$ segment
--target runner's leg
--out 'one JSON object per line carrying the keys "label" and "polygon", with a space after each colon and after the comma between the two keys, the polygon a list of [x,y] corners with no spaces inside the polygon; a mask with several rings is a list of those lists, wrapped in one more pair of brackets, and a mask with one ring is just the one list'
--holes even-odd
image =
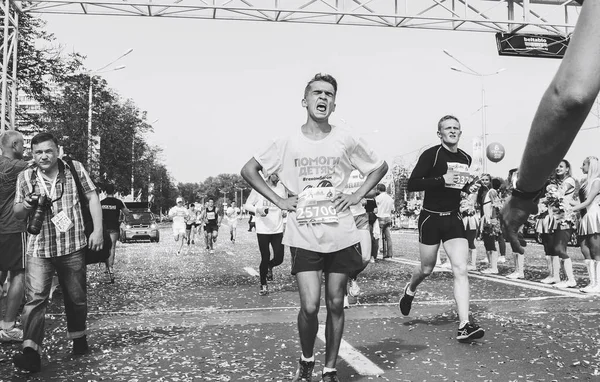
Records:
{"label": "runner's leg", "polygon": [[420,265],[414,271],[411,278],[409,288],[411,292],[415,292],[420,283],[426,279],[432,272],[435,266],[437,259],[437,254],[440,244],[428,245],[420,243],[419,245],[420,257]]}
{"label": "runner's leg", "polygon": [[302,353],[305,358],[309,358],[313,356],[314,346],[318,329],[318,314],[320,306],[321,283],[322,275],[322,271],[307,271],[297,273],[296,277],[298,285],[300,301],[300,311],[298,315],[298,328]]}
{"label": "runner's leg", "polygon": [[455,239],[451,239],[443,243],[444,248],[451,263],[454,276],[454,295],[457,306],[458,314],[460,321],[464,322],[469,320],[469,301],[470,297],[467,267],[468,244],[467,239],[457,238]]}
{"label": "runner's leg", "polygon": [[342,339],[344,327],[345,317],[343,305],[343,298],[345,293],[348,275],[340,273],[329,273],[325,275],[325,297],[327,308],[327,316],[325,333],[326,341],[326,346],[325,367],[331,368],[335,368],[340,345]]}

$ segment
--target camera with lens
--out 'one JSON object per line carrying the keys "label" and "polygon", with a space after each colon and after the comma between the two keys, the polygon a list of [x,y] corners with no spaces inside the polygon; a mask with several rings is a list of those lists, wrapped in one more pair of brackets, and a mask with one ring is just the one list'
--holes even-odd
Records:
{"label": "camera with lens", "polygon": [[45,216],[46,211],[51,207],[51,203],[46,195],[41,195],[31,194],[31,203],[35,208],[33,215],[30,218],[27,230],[29,234],[35,235],[39,234],[41,230]]}

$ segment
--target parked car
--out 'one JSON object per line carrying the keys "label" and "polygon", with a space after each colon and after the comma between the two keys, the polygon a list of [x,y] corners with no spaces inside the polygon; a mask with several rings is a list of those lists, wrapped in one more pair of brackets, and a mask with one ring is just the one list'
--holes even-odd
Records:
{"label": "parked car", "polygon": [[130,212],[129,216],[123,216],[122,223],[120,229],[120,240],[124,243],[135,240],[149,240],[158,243],[160,239],[160,233],[156,221],[155,215],[150,210],[148,202],[125,202],[126,207],[128,208]]}

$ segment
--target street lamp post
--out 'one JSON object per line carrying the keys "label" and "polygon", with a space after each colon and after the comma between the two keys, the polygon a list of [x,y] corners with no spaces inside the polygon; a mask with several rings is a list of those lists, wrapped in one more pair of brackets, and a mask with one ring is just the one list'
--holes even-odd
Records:
{"label": "street lamp post", "polygon": [[[481,96],[482,104],[481,108],[482,122],[482,149],[486,151],[487,145],[487,123],[486,112],[485,83],[484,79],[487,77],[499,74],[505,70],[504,68],[499,69],[492,73],[482,73],[478,72],[471,68],[455,57],[446,50],[443,50],[444,53],[464,67],[466,70],[461,69],[453,66],[450,69],[460,73],[466,74],[479,77],[481,85]],[[483,154],[482,162],[483,166],[483,173],[487,172],[487,159],[485,154]]]}
{"label": "street lamp post", "polygon": [[107,70],[103,70],[105,69],[119,60],[124,57],[131,53],[134,50],[131,48],[120,56],[114,60],[100,68],[94,71],[90,71],[85,73],[89,76],[89,83],[88,106],[88,124],[87,128],[88,132],[88,168],[91,172],[93,161],[92,163],[92,159],[94,152],[94,147],[92,133],[92,125],[93,91],[93,80],[94,76],[100,74],[108,72],[120,70],[125,68],[125,66],[120,66]]}

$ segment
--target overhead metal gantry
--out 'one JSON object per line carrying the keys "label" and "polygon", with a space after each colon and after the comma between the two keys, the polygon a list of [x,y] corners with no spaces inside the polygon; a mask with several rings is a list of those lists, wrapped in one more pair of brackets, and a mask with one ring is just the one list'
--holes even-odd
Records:
{"label": "overhead metal gantry", "polygon": [[[524,33],[532,33],[568,36],[572,31],[581,8],[575,0],[144,0],[33,0],[25,1],[3,0],[5,4],[3,16],[3,31],[11,32],[11,18],[17,20],[16,15],[20,12],[40,14],[60,14],[183,18],[224,20],[298,23],[444,30],[448,31]],[[2,100],[3,110],[15,110],[14,97],[8,97],[7,76],[2,77]],[[14,42],[16,52],[16,38],[5,38],[3,47]],[[6,53],[3,57],[3,74],[8,62]],[[3,117],[2,132],[7,125]],[[16,22],[13,30],[18,30]],[[9,128],[15,128],[12,122]]]}

